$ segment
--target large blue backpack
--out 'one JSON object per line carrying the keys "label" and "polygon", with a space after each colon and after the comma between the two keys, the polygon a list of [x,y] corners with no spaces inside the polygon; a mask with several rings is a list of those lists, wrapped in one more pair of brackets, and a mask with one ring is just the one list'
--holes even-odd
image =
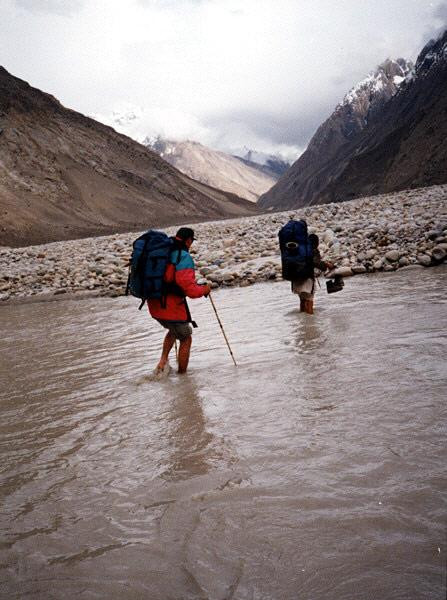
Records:
{"label": "large blue backpack", "polygon": [[291,281],[295,280],[306,279],[313,276],[313,249],[309,239],[307,225],[304,220],[290,220],[287,224],[282,227],[278,234],[281,254],[282,268],[282,275],[283,279]]}
{"label": "large blue backpack", "polygon": [[[168,292],[164,277],[167,266],[171,263],[171,255],[176,246],[173,238],[169,237],[163,232],[153,230],[149,230],[133,242],[133,250],[129,267],[129,274],[126,291],[126,296],[129,292],[134,296],[142,300],[139,308],[141,309],[147,299],[159,299],[163,300]],[[179,248],[178,253],[180,258],[181,251]]]}

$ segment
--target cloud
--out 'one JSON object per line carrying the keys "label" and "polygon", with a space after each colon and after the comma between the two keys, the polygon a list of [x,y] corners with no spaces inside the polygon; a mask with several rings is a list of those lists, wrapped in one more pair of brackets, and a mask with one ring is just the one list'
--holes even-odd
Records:
{"label": "cloud", "polygon": [[0,20],[0,45],[5,67],[11,72],[59,98],[65,106],[110,120],[114,112],[125,112],[138,106],[139,117],[129,123],[129,133],[139,139],[147,134],[161,133],[170,137],[197,139],[223,150],[245,145],[259,144],[259,150],[275,147],[299,153],[321,122],[328,116],[347,91],[386,58],[402,56],[414,60],[424,44],[426,34],[440,27],[446,13],[446,3],[415,0],[338,0],[173,0],[94,0],[84,1],[2,0]]}
{"label": "cloud", "polygon": [[425,45],[430,39],[435,39],[442,35],[447,28],[447,2],[443,1],[440,3],[436,3],[430,2],[431,12],[431,17],[426,24],[422,39]]}
{"label": "cloud", "polygon": [[434,13],[435,17],[442,21],[444,28],[447,24],[447,3],[443,3],[435,8]]}
{"label": "cloud", "polygon": [[14,0],[15,4],[19,7],[31,12],[51,13],[63,16],[72,15],[80,9],[84,0]]}

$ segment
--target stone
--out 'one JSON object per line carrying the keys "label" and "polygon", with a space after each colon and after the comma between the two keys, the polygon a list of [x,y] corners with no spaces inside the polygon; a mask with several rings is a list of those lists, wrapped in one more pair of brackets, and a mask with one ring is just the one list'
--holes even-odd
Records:
{"label": "stone", "polygon": [[367,270],[365,266],[361,265],[355,265],[351,267],[353,273],[356,274],[362,274],[367,272]]}
{"label": "stone", "polygon": [[425,254],[420,254],[417,256],[417,260],[420,265],[427,267],[431,265],[432,259],[429,255]]}
{"label": "stone", "polygon": [[377,254],[377,250],[375,249],[368,249],[365,254],[366,258],[366,259],[370,260],[371,259]]}
{"label": "stone", "polygon": [[330,229],[326,229],[322,235],[321,238],[322,241],[328,244],[330,243],[328,242],[333,242],[335,238],[335,232]]}
{"label": "stone", "polygon": [[401,256],[403,257],[400,257],[398,262],[401,267],[409,265],[409,259],[405,256]]}
{"label": "stone", "polygon": [[222,282],[224,278],[224,274],[219,272],[214,272],[207,275],[208,279],[213,282],[218,283]]}
{"label": "stone", "polygon": [[420,270],[424,268],[422,265],[418,264],[410,264],[412,265],[405,266],[400,269],[402,271],[416,270]]}
{"label": "stone", "polygon": [[390,262],[395,262],[399,260],[400,254],[398,250],[389,250],[385,255],[386,260],[387,260]]}
{"label": "stone", "polygon": [[337,275],[343,277],[348,277],[353,275],[353,271],[351,267],[345,266],[344,266],[336,268],[333,272],[332,275]]}
{"label": "stone", "polygon": [[447,255],[447,244],[439,244],[432,249],[432,256],[437,263],[444,261]]}
{"label": "stone", "polygon": [[383,267],[383,259],[379,259],[373,263],[373,268],[376,270],[381,270]]}

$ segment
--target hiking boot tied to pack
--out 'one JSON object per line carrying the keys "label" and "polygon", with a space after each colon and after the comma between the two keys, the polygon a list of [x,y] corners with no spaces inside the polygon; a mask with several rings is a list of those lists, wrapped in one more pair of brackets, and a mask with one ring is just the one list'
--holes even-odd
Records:
{"label": "hiking boot tied to pack", "polygon": [[175,237],[170,237],[161,231],[150,230],[134,241],[126,293],[130,293],[141,300],[140,309],[147,300],[150,315],[168,330],[164,341],[162,355],[156,370],[163,371],[167,365],[169,353],[177,338],[180,342],[178,357],[179,372],[186,372],[190,354],[192,327],[197,327],[196,323],[192,320],[186,298],[197,298],[209,295],[210,285],[200,285],[196,282],[194,262],[188,251],[194,240],[194,230],[183,226],[177,232]]}

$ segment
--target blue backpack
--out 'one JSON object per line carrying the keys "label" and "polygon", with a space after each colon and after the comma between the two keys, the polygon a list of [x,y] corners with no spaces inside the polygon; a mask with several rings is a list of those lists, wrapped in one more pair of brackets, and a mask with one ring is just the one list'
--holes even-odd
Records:
{"label": "blue backpack", "polygon": [[291,281],[313,277],[313,249],[308,237],[307,225],[304,220],[290,220],[287,224],[282,227],[278,234],[281,254],[282,268],[282,275],[283,279]]}
{"label": "blue backpack", "polygon": [[[171,255],[176,246],[173,238],[169,237],[163,232],[153,230],[149,230],[133,242],[133,250],[129,267],[129,273],[126,291],[126,295],[130,294],[142,300],[139,309],[141,309],[147,299],[159,299],[164,300],[168,292],[167,285],[164,280],[164,277],[167,266],[171,263]],[[178,253],[178,261],[180,258],[181,250],[179,248]]]}

